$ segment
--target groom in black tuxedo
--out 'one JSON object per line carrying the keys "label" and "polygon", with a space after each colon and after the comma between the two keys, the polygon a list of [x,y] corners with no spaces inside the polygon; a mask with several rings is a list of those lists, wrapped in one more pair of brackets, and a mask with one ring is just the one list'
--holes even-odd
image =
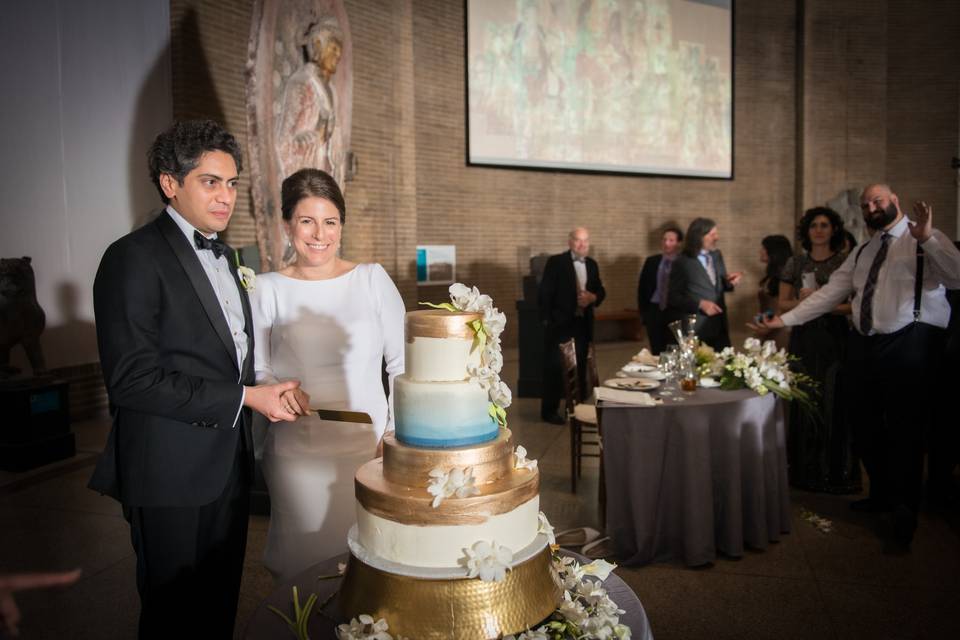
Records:
{"label": "groom in black tuxedo", "polygon": [[234,137],[212,121],[179,122],[156,138],[148,154],[151,177],[167,208],[156,219],[113,243],[104,254],[94,284],[94,303],[100,355],[114,426],[88,486],[121,501],[137,557],[137,585],[142,605],[139,626],[140,638],[181,637],[232,638],[245,548],[253,461],[250,430],[251,410],[259,411],[274,421],[296,419],[280,394],[300,386],[296,381],[258,387],[254,385],[252,322],[248,298],[237,272],[236,253],[216,236],[226,228],[234,208],[242,152]]}

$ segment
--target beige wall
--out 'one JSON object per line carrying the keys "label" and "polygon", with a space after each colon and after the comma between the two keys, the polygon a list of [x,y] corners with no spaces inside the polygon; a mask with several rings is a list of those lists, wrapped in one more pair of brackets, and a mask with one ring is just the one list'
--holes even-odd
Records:
{"label": "beige wall", "polygon": [[[354,51],[353,149],[359,159],[359,174],[347,186],[348,218],[343,250],[350,259],[381,262],[396,280],[407,303],[446,298],[443,288],[416,288],[413,262],[415,244],[456,244],[459,279],[491,294],[511,319],[528,255],[563,250],[568,229],[584,223],[592,230],[593,246],[609,296],[603,310],[635,307],[635,284],[643,258],[656,249],[657,227],[706,215],[718,221],[728,268],[747,271],[739,291],[729,298],[733,325],[739,325],[755,312],[760,238],[775,233],[790,235],[797,213],[867,181],[887,179],[908,199],[923,197],[948,214],[936,219],[948,234],[955,234],[956,189],[948,161],[958,148],[958,3],[852,0],[840,4],[826,0],[739,0],[735,16],[735,180],[726,181],[570,174],[471,167],[465,166],[464,3],[460,0],[346,0]],[[250,17],[250,1],[172,0],[174,112],[178,116],[210,115],[222,117],[233,131],[244,136],[243,74]],[[228,235],[235,245],[254,241],[248,201],[241,203]],[[513,321],[505,334],[508,344],[517,340]]]}

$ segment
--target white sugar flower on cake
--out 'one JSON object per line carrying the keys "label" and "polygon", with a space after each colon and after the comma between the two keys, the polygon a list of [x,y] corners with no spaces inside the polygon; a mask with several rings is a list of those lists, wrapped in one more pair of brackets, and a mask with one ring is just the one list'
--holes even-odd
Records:
{"label": "white sugar flower on cake", "polygon": [[444,499],[455,495],[460,498],[476,495],[480,493],[479,489],[474,485],[475,479],[472,474],[472,467],[462,468],[452,468],[446,471],[437,466],[428,473],[431,479],[427,489],[429,493],[435,497],[431,504],[432,508],[438,508]]}
{"label": "white sugar flower on cake", "polygon": [[544,534],[547,538],[548,542],[551,546],[556,544],[554,529],[548,520],[545,514],[541,511],[538,515],[539,523],[538,534]]}
{"label": "white sugar flower on cake", "polygon": [[514,453],[515,459],[515,469],[525,469],[531,471],[535,470],[537,467],[537,460],[530,460],[526,459],[527,451],[523,446],[518,445]]}
{"label": "white sugar flower on cake", "polygon": [[478,541],[469,548],[464,548],[465,556],[459,562],[468,569],[467,578],[479,577],[483,581],[492,581],[499,582],[504,580],[513,558],[513,552],[507,547],[499,545],[495,542]]}
{"label": "white sugar flower on cake", "polygon": [[369,615],[362,614],[357,618],[352,619],[349,624],[341,624],[337,626],[336,633],[338,640],[393,640],[393,638],[388,632],[388,623],[382,618],[376,621]]}

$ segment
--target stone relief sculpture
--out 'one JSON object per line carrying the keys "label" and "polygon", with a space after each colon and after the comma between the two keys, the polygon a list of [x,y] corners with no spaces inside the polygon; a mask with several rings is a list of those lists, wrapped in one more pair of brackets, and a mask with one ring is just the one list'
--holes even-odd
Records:
{"label": "stone relief sculpture", "polygon": [[290,256],[280,214],[280,185],[285,177],[302,168],[315,167],[331,173],[344,191],[347,172],[352,98],[352,54],[346,13],[341,0],[256,0],[254,7],[247,70],[247,119],[254,211],[262,270],[269,271],[282,267]]}
{"label": "stone relief sculpture", "polygon": [[35,375],[45,372],[46,368],[45,361],[39,339],[45,327],[45,313],[38,303],[36,295],[35,279],[30,257],[0,259],[0,380],[20,373],[19,369],[10,366],[10,352],[18,344],[22,345]]}
{"label": "stone relief sculpture", "polygon": [[860,244],[869,237],[864,224],[859,201],[862,187],[846,189],[840,192],[825,204],[837,212],[843,220],[845,229],[851,232]]}

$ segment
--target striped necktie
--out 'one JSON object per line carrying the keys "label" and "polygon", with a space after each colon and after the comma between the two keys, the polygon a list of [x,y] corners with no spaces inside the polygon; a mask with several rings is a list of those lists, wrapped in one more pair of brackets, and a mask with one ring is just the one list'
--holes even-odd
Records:
{"label": "striped necktie", "polygon": [[863,289],[861,302],[859,322],[861,335],[868,335],[873,328],[872,309],[873,299],[877,283],[879,272],[886,257],[888,251],[891,235],[887,233],[883,233],[881,237],[882,243],[872,263]]}

